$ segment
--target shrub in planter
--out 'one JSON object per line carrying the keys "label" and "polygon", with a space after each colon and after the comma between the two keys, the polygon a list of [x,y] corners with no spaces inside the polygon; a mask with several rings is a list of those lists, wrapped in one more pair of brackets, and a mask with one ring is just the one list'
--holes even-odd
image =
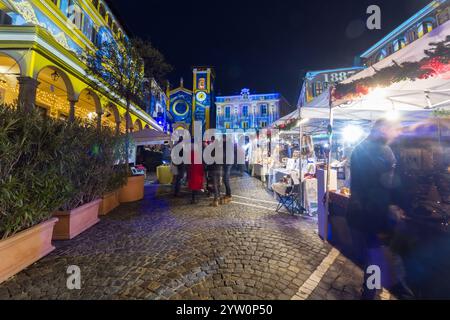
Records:
{"label": "shrub in planter", "polygon": [[52,212],[63,204],[70,196],[70,181],[64,176],[62,163],[66,157],[63,150],[65,126],[60,120],[44,119],[36,112],[32,112],[24,116],[23,112],[19,111],[13,107],[0,106],[0,276],[0,283],[43,257],[54,249],[51,243],[51,237],[56,219],[51,219]]}
{"label": "shrub in planter", "polygon": [[64,169],[62,165],[66,156],[63,146],[66,142],[64,136],[65,124],[60,121],[49,119],[44,119],[36,112],[32,112],[26,116],[21,112],[11,107],[0,106],[0,236],[3,239],[47,220],[51,217],[51,212],[58,208],[71,196],[71,182],[63,173]]}
{"label": "shrub in planter", "polygon": [[63,148],[66,153],[72,155],[64,164],[64,171],[71,184],[71,194],[70,198],[55,215],[60,220],[55,228],[54,239],[62,240],[71,239],[92,226],[99,221],[98,216],[102,197],[110,190],[121,184],[120,172],[114,165],[121,162],[123,157],[120,148],[122,138],[115,136],[112,131],[107,128],[103,128],[99,131],[94,125],[77,122],[68,125],[66,136],[67,143]]}

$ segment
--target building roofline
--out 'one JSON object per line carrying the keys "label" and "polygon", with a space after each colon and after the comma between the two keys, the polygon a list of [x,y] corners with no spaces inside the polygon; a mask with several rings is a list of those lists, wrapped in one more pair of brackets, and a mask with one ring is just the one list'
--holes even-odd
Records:
{"label": "building roofline", "polygon": [[391,32],[383,38],[370,48],[360,55],[361,58],[365,58],[369,57],[372,53],[376,52],[379,48],[383,47],[386,42],[392,41],[402,33],[410,28],[412,24],[413,24],[419,21],[424,17],[430,13],[442,4],[448,1],[446,0],[433,0],[432,2],[411,17]]}
{"label": "building roofline", "polygon": [[365,67],[357,66],[352,66],[354,67],[349,67],[332,69],[322,70],[318,70],[310,71],[306,72],[305,77],[308,75],[315,75],[323,73],[327,73],[341,71],[347,71],[359,69],[365,69]]}

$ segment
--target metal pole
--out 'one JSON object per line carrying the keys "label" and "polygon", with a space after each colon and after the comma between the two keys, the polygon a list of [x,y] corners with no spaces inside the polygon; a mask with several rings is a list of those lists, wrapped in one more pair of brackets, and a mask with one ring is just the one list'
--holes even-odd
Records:
{"label": "metal pole", "polygon": [[299,175],[300,191],[299,198],[300,196],[299,202],[300,200],[300,212],[304,206],[304,199],[305,201],[303,184],[304,178],[302,172],[302,156],[303,158],[302,151],[303,146],[302,143],[303,133],[302,112],[302,108],[300,104],[299,105],[298,109],[299,117],[299,145],[300,149],[299,170]]}
{"label": "metal pole", "polygon": [[325,212],[325,233],[324,238],[326,243],[328,240],[328,226],[330,201],[331,169],[332,154],[333,132],[333,127],[334,121],[332,101],[332,87],[330,84],[329,91],[329,133],[328,131],[329,137],[328,141],[329,145],[329,153],[327,161],[326,195]]}

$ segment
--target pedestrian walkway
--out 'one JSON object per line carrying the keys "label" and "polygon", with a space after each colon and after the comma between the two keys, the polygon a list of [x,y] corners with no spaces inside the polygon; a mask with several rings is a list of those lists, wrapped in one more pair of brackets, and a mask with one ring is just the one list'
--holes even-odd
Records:
{"label": "pedestrian walkway", "polygon": [[[333,259],[329,258],[332,248],[318,237],[316,223],[314,219],[275,213],[276,203],[271,194],[267,193],[259,181],[250,177],[232,177],[232,187],[235,195],[231,204],[217,208],[209,207],[210,199],[202,198],[199,205],[189,205],[190,198],[187,193],[181,198],[172,198],[169,187],[147,186],[145,200],[138,203],[121,206],[94,227],[72,241],[56,243],[57,249],[51,254],[0,286],[0,299],[284,299],[358,299],[362,275],[362,271],[338,253],[332,251]],[[67,290],[67,268],[72,265],[80,266],[82,283],[81,290]]]}

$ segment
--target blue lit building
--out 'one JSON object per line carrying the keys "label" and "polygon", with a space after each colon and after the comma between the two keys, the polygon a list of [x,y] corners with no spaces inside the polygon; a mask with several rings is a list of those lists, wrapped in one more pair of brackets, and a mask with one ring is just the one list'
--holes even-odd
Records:
{"label": "blue lit building", "polygon": [[283,116],[287,115],[292,110],[286,99],[278,93],[268,94],[251,94],[249,89],[243,89],[240,95],[232,96],[220,96],[216,97],[216,129],[224,131],[228,129],[233,129],[254,130],[266,128]]}
{"label": "blue lit building", "polygon": [[373,65],[400,50],[416,40],[421,38],[426,34],[430,32],[440,25],[444,24],[450,20],[450,0],[435,0],[414,15],[361,55],[360,59],[364,66],[368,67]]}
{"label": "blue lit building", "polygon": [[168,110],[169,100],[164,90],[160,86],[155,79],[150,79],[150,88],[149,95],[146,100],[147,100],[147,105],[146,112],[163,128],[165,132],[171,132],[172,128],[173,118]]}

